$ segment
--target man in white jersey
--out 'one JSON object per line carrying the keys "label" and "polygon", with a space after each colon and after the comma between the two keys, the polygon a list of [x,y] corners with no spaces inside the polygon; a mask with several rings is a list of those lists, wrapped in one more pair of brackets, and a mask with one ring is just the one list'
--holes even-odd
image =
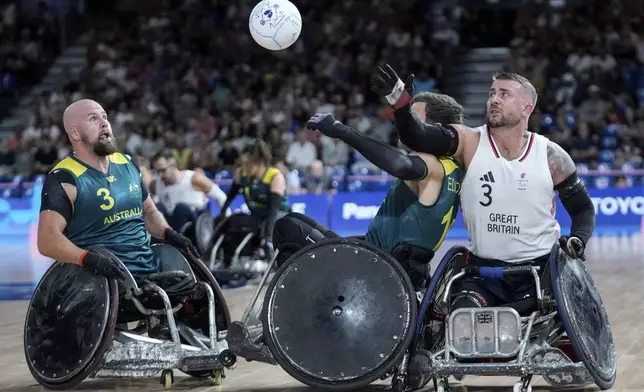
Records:
{"label": "man in white jersey", "polygon": [[[487,124],[474,128],[458,124],[447,125],[423,123],[409,109],[413,75],[404,84],[389,65],[377,70],[372,79],[372,89],[384,96],[395,109],[396,124],[401,141],[418,151],[439,156],[451,156],[466,166],[467,171],[461,190],[461,202],[464,219],[470,238],[470,256],[464,261],[470,265],[499,266],[521,263],[545,265],[552,247],[558,239],[562,248],[570,257],[585,259],[584,250],[596,224],[594,207],[583,183],[579,180],[573,160],[559,145],[527,130],[528,119],[537,102],[537,92],[526,78],[514,73],[499,73],[494,75],[487,103]],[[517,301],[534,294],[534,284],[531,277],[514,276],[498,281],[482,281],[478,278],[466,282],[454,301],[455,307],[492,306]],[[572,219],[571,235],[559,237],[559,226],[554,217],[555,207],[555,190]]]}
{"label": "man in white jersey", "polygon": [[155,194],[160,198],[159,209],[166,217],[172,228],[179,232],[183,232],[187,226],[194,223],[198,213],[208,207],[209,198],[215,200],[220,207],[226,202],[226,195],[222,190],[201,172],[189,170],[180,170],[177,166],[175,158],[168,154],[158,154],[153,159],[151,164],[160,177],[158,180],[153,178],[147,170],[142,168],[142,175],[144,183],[151,193]]}

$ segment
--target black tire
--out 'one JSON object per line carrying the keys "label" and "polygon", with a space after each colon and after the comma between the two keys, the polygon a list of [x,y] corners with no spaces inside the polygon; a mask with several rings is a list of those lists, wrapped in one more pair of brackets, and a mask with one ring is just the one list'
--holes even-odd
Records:
{"label": "black tire", "polygon": [[[265,341],[276,361],[286,372],[297,380],[312,387],[330,390],[351,390],[365,386],[381,378],[401,361],[409,346],[414,336],[417,312],[417,302],[413,286],[407,274],[400,264],[387,253],[361,240],[351,239],[325,239],[304,248],[294,254],[279,268],[267,289],[262,312],[263,330]],[[385,261],[395,273],[403,287],[408,299],[408,314],[404,315],[402,322],[406,322],[404,335],[401,335],[396,346],[392,350],[393,354],[384,360],[366,374],[348,379],[330,381],[312,377],[308,374],[295,368],[290,359],[285,355],[277,342],[272,325],[271,317],[272,299],[275,295],[277,284],[294,263],[313,252],[320,251],[322,247],[332,248],[336,247],[339,251],[343,248],[365,251],[373,255],[372,260],[377,259]],[[346,258],[342,259],[346,263]]]}
{"label": "black tire", "polygon": [[[569,258],[556,243],[553,249],[549,261],[556,307],[567,335],[577,356],[583,363],[598,387],[604,390],[612,388],[616,379],[616,357],[615,346],[607,314],[598,291],[591,276],[582,261]],[[583,328],[589,329],[584,332]]]}
{"label": "black tire", "polygon": [[[56,262],[46,272],[36,288],[27,311],[24,330],[24,349],[26,362],[32,375],[40,385],[48,389],[57,390],[71,389],[83,381],[99,367],[105,354],[112,344],[117,320],[119,301],[119,288],[117,282],[91,273],[75,265]],[[85,332],[81,335],[85,340],[81,342],[69,334],[75,324]],[[63,361],[58,361],[51,356],[60,355]],[[41,364],[43,356],[47,357],[45,364]],[[71,334],[78,336],[78,331]],[[88,296],[90,292],[95,294]]]}

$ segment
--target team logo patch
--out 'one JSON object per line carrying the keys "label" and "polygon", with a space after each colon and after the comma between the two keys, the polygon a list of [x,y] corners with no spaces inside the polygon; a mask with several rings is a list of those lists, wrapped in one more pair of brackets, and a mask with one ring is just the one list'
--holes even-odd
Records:
{"label": "team logo patch", "polygon": [[517,189],[520,190],[527,190],[527,185],[528,181],[526,178],[526,174],[525,172],[520,174],[520,177],[517,181]]}

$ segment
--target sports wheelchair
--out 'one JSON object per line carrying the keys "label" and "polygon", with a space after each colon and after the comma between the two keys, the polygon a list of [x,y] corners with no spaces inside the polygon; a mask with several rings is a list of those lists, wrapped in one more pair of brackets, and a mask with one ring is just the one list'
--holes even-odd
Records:
{"label": "sports wheelchair", "polygon": [[213,235],[214,223],[214,219],[208,206],[205,210],[199,213],[195,221],[187,224],[181,229],[181,234],[192,240],[193,243],[201,255],[202,254],[206,254],[208,251],[209,242]]}
{"label": "sports wheelchair", "polygon": [[[24,346],[26,361],[33,376],[39,384],[49,389],[59,390],[72,388],[89,377],[153,377],[161,371],[161,382],[168,390],[174,382],[173,368],[195,377],[212,377],[218,385],[225,376],[224,369],[235,365],[236,357],[228,348],[225,335],[230,323],[230,314],[219,285],[201,260],[190,258],[186,259],[180,251],[166,244],[154,244],[151,248],[160,261],[160,272],[136,278],[130,274],[122,284],[91,273],[76,265],[56,262],[48,269],[36,288],[27,312],[24,331]],[[101,249],[95,250],[121,263],[113,254]]]}
{"label": "sports wheelchair", "polygon": [[210,269],[220,282],[229,281],[244,281],[253,279],[266,271],[267,261],[260,249],[261,245],[261,222],[254,216],[242,213],[236,213],[225,218],[215,224],[205,254]]}
{"label": "sports wheelchair", "polygon": [[[443,258],[437,267],[425,292],[416,293],[402,267],[392,256],[362,241],[353,239],[325,239],[302,249],[286,261],[276,273],[266,292],[261,314],[261,331],[244,324],[250,317],[231,324],[227,338],[231,351],[245,358],[279,365],[297,380],[313,387],[335,390],[351,390],[391,376],[393,391],[420,389],[433,380],[436,391],[449,391],[449,376],[461,378],[465,375],[499,375],[520,377],[513,391],[531,392],[531,379],[538,374],[556,388],[596,384],[602,389],[613,387],[616,375],[616,353],[608,318],[597,290],[583,262],[568,258],[558,245],[554,245],[544,272],[531,265],[506,267],[474,268],[458,262],[469,254],[465,247],[453,247]],[[452,285],[470,273],[488,279],[497,279],[509,274],[529,274],[534,278],[536,295],[527,299],[533,303],[513,303],[498,307],[449,309],[453,298]],[[521,316],[515,308],[520,308],[528,316]]]}

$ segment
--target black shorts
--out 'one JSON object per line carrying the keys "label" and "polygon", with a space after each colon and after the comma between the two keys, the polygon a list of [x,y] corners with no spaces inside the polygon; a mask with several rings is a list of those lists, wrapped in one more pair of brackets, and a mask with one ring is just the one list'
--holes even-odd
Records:
{"label": "black shorts", "polygon": [[[455,282],[452,291],[452,298],[456,308],[472,305],[471,301],[472,297],[478,306],[487,307],[501,306],[525,300],[529,303],[528,299],[536,297],[536,287],[535,280],[532,274],[506,276],[500,279],[485,279],[478,276],[467,276]],[[509,263],[498,260],[482,259],[470,253],[462,260],[457,263],[464,265],[486,267],[503,267],[525,265],[532,265],[540,268],[539,275],[544,273],[549,257],[549,253],[534,260],[520,263]],[[463,304],[459,299],[463,299],[468,296],[471,300],[469,305]]]}

